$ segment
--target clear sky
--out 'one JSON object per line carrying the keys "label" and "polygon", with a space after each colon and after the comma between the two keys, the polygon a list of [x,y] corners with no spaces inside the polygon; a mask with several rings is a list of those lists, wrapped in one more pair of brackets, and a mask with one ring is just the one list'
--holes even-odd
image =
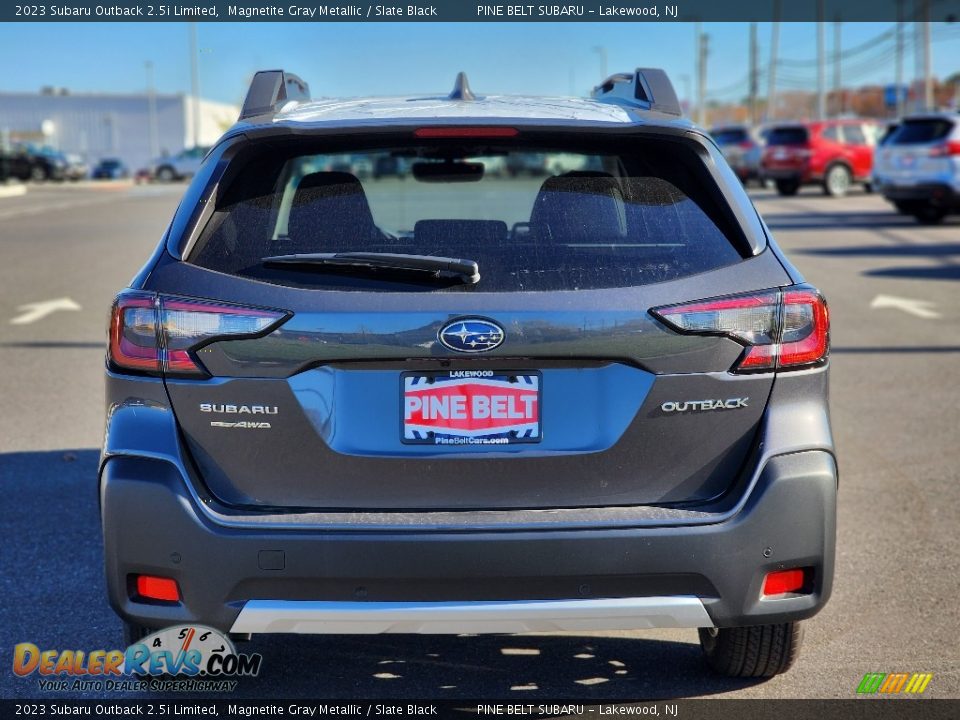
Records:
{"label": "clear sky", "polygon": [[[314,97],[447,91],[459,69],[467,72],[474,91],[543,94],[582,94],[599,81],[603,62],[599,47],[605,48],[608,72],[627,71],[639,66],[664,67],[670,74],[681,97],[695,94],[694,24],[684,23],[350,23],[285,22],[281,23],[201,23],[197,25],[201,95],[218,101],[241,103],[250,75],[258,69],[284,67],[308,79]],[[146,88],[145,61],[153,62],[158,92],[188,92],[190,86],[188,25],[172,23],[30,23],[0,25],[0,91],[37,91],[44,85],[64,86],[74,92],[95,91],[139,92]],[[845,86],[894,81],[893,23],[848,23],[841,25],[841,47],[850,54],[840,63]],[[706,23],[702,28],[711,37],[707,84],[710,99],[737,100],[747,93],[749,26],[745,23]],[[816,25],[812,23],[781,23],[778,90],[816,89]],[[940,79],[960,71],[960,25],[933,24],[933,69]],[[765,94],[772,25],[760,22],[758,29],[761,65],[761,94]],[[914,77],[913,25],[906,26],[905,79]],[[834,25],[825,25],[828,59],[832,58]],[[827,65],[827,87],[833,83],[833,66]]]}

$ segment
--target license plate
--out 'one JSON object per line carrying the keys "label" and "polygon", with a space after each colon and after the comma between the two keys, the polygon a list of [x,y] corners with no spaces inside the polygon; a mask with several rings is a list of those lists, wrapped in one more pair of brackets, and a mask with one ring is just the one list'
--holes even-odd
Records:
{"label": "license plate", "polygon": [[541,441],[541,374],[536,371],[487,371],[449,370],[430,372],[410,372],[401,374],[401,439],[403,443],[454,446],[494,446],[521,443],[535,443]]}

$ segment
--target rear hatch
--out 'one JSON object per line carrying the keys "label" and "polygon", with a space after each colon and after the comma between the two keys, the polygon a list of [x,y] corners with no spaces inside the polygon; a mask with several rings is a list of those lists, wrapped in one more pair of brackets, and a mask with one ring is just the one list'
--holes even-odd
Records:
{"label": "rear hatch", "polygon": [[[215,209],[182,261],[165,260],[154,269],[144,289],[161,295],[166,383],[187,450],[208,493],[230,505],[265,509],[402,510],[551,508],[693,504],[723,495],[747,464],[773,381],[768,329],[781,318],[777,289],[790,281],[773,252],[756,253],[717,181],[708,145],[689,137],[627,138],[467,128],[438,137],[425,133],[252,143],[234,157],[216,195]],[[518,153],[578,160],[578,168],[545,178],[498,172]],[[359,168],[383,167],[388,156],[402,175],[358,180]],[[762,291],[704,306],[675,306],[751,290]],[[330,171],[332,154],[356,164]]]}
{"label": "rear hatch", "polygon": [[897,186],[909,186],[928,183],[952,183],[960,173],[960,140],[954,138],[956,125],[954,121],[941,117],[907,118],[882,146],[878,148],[874,173],[882,182]]}
{"label": "rear hatch", "polygon": [[770,128],[762,162],[764,169],[775,176],[778,172],[795,172],[802,171],[809,161],[811,153],[809,131],[804,125],[787,125]]}
{"label": "rear hatch", "polygon": [[739,127],[731,127],[727,128],[718,128],[711,131],[711,135],[721,150],[724,156],[731,165],[737,167],[744,163],[746,153],[754,148],[755,144],[747,128]]}

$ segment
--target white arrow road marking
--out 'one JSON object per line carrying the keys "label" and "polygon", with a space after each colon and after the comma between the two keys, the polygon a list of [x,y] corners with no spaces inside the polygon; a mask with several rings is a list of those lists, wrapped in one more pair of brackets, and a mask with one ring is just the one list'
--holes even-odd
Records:
{"label": "white arrow road marking", "polygon": [[942,317],[940,313],[932,309],[936,306],[933,302],[922,300],[910,299],[884,295],[877,295],[872,301],[870,305],[870,309],[879,309],[890,308],[897,309],[920,318],[929,319],[936,319]]}
{"label": "white arrow road marking", "polygon": [[22,325],[33,323],[57,311],[77,311],[81,310],[81,306],[68,297],[25,304],[16,308],[22,313],[10,321],[11,324]]}

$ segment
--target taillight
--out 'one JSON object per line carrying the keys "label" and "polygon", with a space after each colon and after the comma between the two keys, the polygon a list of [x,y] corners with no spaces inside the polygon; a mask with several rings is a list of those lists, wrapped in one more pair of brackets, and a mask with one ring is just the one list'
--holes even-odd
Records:
{"label": "taillight", "polygon": [[808,367],[825,362],[829,351],[829,316],[825,300],[816,290],[808,286],[798,286],[783,290],[774,290],[743,294],[651,309],[653,315],[672,328],[683,333],[728,336],[747,347],[731,371],[739,373]]}
{"label": "taillight", "polygon": [[209,301],[181,298],[131,291],[120,294],[115,301],[111,315],[108,360],[113,369],[138,371],[153,374],[165,373],[187,376],[208,376],[207,372],[195,357],[195,352],[203,346],[221,338],[238,339],[257,336],[272,329],[289,315],[285,312],[239,306]]}
{"label": "taillight", "polygon": [[160,372],[158,339],[157,332],[158,328],[156,303],[157,299],[155,295],[135,292],[128,292],[117,296],[112,309],[109,333],[108,358],[111,364],[115,367],[151,373]]}
{"label": "taillight", "polygon": [[943,157],[960,156],[960,141],[949,141],[937,145],[930,149],[928,153],[930,157]]}

